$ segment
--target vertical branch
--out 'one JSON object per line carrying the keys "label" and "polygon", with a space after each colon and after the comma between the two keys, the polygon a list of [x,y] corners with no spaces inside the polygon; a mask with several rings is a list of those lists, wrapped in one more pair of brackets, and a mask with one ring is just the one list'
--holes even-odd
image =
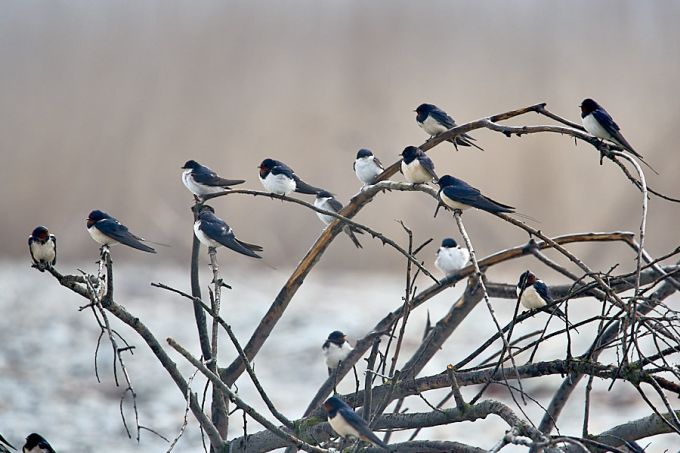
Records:
{"label": "vertical branch", "polygon": [[213,287],[211,297],[211,309],[216,316],[213,317],[212,323],[211,344],[212,361],[217,361],[218,338],[219,324],[217,316],[219,316],[221,300],[221,280],[219,274],[219,266],[216,257],[216,249],[211,247],[209,250],[210,263],[213,274]]}
{"label": "vertical branch", "polygon": [[[213,288],[211,292],[211,309],[214,314],[212,322],[211,343],[211,358],[208,367],[212,372],[216,372],[217,368],[218,352],[218,342],[219,322],[218,322],[221,300],[221,293],[222,281],[219,274],[219,266],[217,262],[217,254],[216,249],[212,247],[208,249],[213,276]],[[213,421],[222,437],[226,437],[228,430],[228,422],[229,418],[228,407],[228,399],[225,398],[223,392],[213,385],[213,391],[211,409]]]}
{"label": "vertical branch", "polygon": [[[194,312],[202,355],[204,360],[209,363],[208,367],[214,372],[217,368],[216,361],[211,360],[213,359],[205,314],[199,303],[194,302]],[[214,387],[211,421],[217,428],[219,433],[222,438],[226,438],[228,430],[228,414],[227,409],[220,392],[216,391]],[[192,296],[197,299],[201,299],[201,293],[199,275],[199,262],[200,242],[196,236],[192,232],[192,249],[190,273]],[[198,218],[198,214],[202,206],[202,202],[197,202],[192,208],[194,223]]]}
{"label": "vertical branch", "polygon": [[[194,311],[199,338],[199,342],[204,361],[210,360],[211,356],[210,349],[210,342],[207,327],[207,322],[205,314],[203,310],[199,304],[194,303]],[[201,293],[199,275],[199,263],[200,242],[192,230],[192,248],[190,274],[192,295],[194,298],[201,299]],[[195,222],[198,217],[198,212],[203,203],[196,203],[192,209]]]}

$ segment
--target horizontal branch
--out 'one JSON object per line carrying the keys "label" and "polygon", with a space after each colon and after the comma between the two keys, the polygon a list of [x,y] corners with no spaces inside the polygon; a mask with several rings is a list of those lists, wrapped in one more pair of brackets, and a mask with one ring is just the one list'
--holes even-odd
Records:
{"label": "horizontal branch", "polygon": [[[519,435],[528,437],[536,441],[545,441],[544,436],[536,429],[516,415],[508,406],[500,402],[492,400],[485,400],[471,406],[467,406],[462,410],[454,408],[424,413],[390,414],[384,414],[376,418],[372,425],[373,429],[380,431],[413,429],[445,425],[454,423],[484,419],[490,415],[495,415],[502,419],[509,427],[516,430]],[[390,452],[451,451],[458,451],[468,453],[477,453],[485,450],[458,443],[438,444],[420,441],[390,444]],[[336,436],[326,422],[324,417],[317,416],[300,420],[295,422],[299,428],[296,434],[301,437],[320,444]],[[285,443],[268,431],[261,431],[248,436],[249,451],[268,451],[284,447]],[[243,438],[235,438],[230,443],[232,453],[244,451],[238,448],[243,443]],[[453,450],[440,450],[445,445]],[[429,448],[421,450],[416,450],[417,446]],[[375,451],[370,448],[366,451]]]}
{"label": "horizontal branch", "polygon": [[[673,432],[667,423],[673,421],[670,412],[662,415],[668,421],[664,422],[656,413],[643,418],[627,422],[612,428],[598,435],[593,436],[592,439],[598,442],[614,447],[623,446],[626,441],[633,441],[660,434]],[[576,453],[576,449],[567,449],[567,451]],[[675,415],[680,417],[680,411],[676,411]]]}

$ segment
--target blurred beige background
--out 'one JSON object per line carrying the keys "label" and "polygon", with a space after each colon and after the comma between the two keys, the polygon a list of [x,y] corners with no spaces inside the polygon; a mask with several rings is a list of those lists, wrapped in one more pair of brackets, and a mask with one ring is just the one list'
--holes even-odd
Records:
{"label": "blurred beige background", "polygon": [[[579,103],[586,96],[600,101],[621,125],[625,136],[662,174],[647,174],[651,187],[679,197],[677,144],[680,113],[677,92],[680,69],[679,2],[583,1],[546,4],[541,1],[505,2],[394,1],[200,2],[158,1],[123,2],[85,1],[4,1],[0,22],[0,148],[4,156],[1,176],[2,256],[27,258],[25,238],[35,225],[45,224],[58,235],[61,263],[75,263],[96,257],[96,246],[85,232],[84,219],[92,208],[107,210],[141,235],[174,245],[156,257],[120,250],[116,256],[146,264],[171,259],[186,262],[191,238],[190,195],[180,182],[180,166],[190,157],[228,177],[248,179],[245,187],[260,189],[256,167],[265,156],[286,161],[308,182],[329,188],[344,202],[360,188],[351,167],[357,149],[368,146],[387,164],[407,145],[421,143],[426,138],[412,111],[420,102],[434,102],[461,122],[539,102],[573,120],[579,120]],[[431,153],[440,174],[452,173],[540,221],[545,234],[639,228],[640,196],[611,163],[600,167],[595,149],[566,137],[550,135],[508,139],[490,131],[474,132],[485,153],[441,145]],[[262,244],[268,263],[282,268],[298,262],[323,226],[310,210],[262,198],[234,196],[213,201],[217,211],[244,240]],[[419,194],[394,193],[379,197],[357,219],[398,239],[404,238],[394,219],[402,219],[418,232],[418,239],[451,235],[460,240],[453,221],[444,216],[432,220],[433,202]],[[398,265],[391,251],[366,238],[364,251],[356,252],[347,238],[339,237],[322,266],[365,269]],[[471,211],[464,218],[481,255],[528,240],[525,234],[485,214]],[[654,255],[676,246],[680,206],[652,199],[647,244]],[[599,252],[583,252],[592,263],[609,266],[613,261]],[[526,124],[547,121],[532,114],[513,123]],[[236,266],[252,266],[238,256]]]}

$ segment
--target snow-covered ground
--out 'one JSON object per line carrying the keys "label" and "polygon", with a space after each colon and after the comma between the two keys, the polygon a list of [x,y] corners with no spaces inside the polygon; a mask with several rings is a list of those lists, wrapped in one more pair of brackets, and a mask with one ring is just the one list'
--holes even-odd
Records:
{"label": "snow-covered ground", "polygon": [[[94,358],[99,330],[90,310],[77,311],[85,300],[58,285],[51,276],[29,269],[26,263],[0,262],[0,432],[14,444],[22,444],[23,437],[34,430],[44,435],[58,452],[165,452],[169,445],[147,430],[142,432],[140,443],[126,438],[118,403],[124,388],[114,386],[111,346],[104,337],[97,360],[101,384],[95,379]],[[367,333],[386,312],[400,306],[404,280],[399,275],[311,274],[254,362],[257,373],[276,406],[290,418],[298,418],[326,376],[320,346],[330,331],[340,329],[353,341]],[[151,287],[149,282],[162,282],[189,291],[188,273],[180,268],[123,267],[116,270],[116,300],[147,324],[164,346],[166,337],[172,337],[198,355],[192,308],[185,298]],[[181,427],[185,404],[182,396],[137,334],[111,317],[112,326],[137,349],[125,358],[137,394],[140,424],[172,439]],[[268,270],[254,274],[223,276],[234,288],[223,293],[222,313],[244,344],[289,274],[281,270]],[[607,393],[608,382],[596,382],[590,428],[594,434],[621,422],[648,415],[651,410],[637,403],[638,394],[625,383],[616,383],[612,391]],[[465,356],[495,330],[485,304],[480,304],[422,373],[436,373]],[[507,429],[499,418],[490,418],[481,422],[456,424],[423,432],[430,438],[451,439],[489,449]],[[462,284],[428,302],[412,314],[400,363],[418,346],[428,309],[434,322],[442,316],[462,289]],[[558,423],[562,433],[577,434],[581,431],[583,390],[579,389]],[[560,376],[523,381],[524,388],[545,406]],[[201,435],[191,414],[188,427],[175,452],[200,452]],[[269,415],[246,375],[237,382],[240,396]],[[580,318],[599,311],[599,305],[582,299],[571,306],[570,316]],[[548,343],[539,353],[539,358],[564,358],[564,339]],[[677,436],[655,437],[649,451],[675,450],[680,442]],[[510,319],[514,306],[506,301],[492,301],[501,324]],[[225,335],[222,340],[221,365],[228,363],[236,356]],[[541,408],[531,401],[523,408],[535,424],[540,420]],[[588,345],[589,336],[584,332],[574,337],[574,350],[577,354]],[[533,319],[518,329],[516,336],[541,326],[543,319]],[[176,353],[170,352],[187,378],[192,368]],[[242,434],[241,415],[233,418],[230,437]],[[353,390],[353,379],[345,379],[338,388],[342,394]],[[419,399],[409,399],[406,405],[413,410],[427,409]],[[129,422],[133,419],[129,397],[123,407]],[[487,395],[507,401],[506,395],[494,388]],[[192,387],[201,394],[204,380],[197,377]],[[428,393],[431,402],[439,400],[441,392]],[[258,430],[256,423],[248,422],[249,433]],[[466,388],[463,396],[471,397],[476,389]],[[207,266],[203,266],[206,285],[209,280]],[[69,266],[59,266],[60,272],[71,272]],[[421,288],[428,284],[423,278]]]}

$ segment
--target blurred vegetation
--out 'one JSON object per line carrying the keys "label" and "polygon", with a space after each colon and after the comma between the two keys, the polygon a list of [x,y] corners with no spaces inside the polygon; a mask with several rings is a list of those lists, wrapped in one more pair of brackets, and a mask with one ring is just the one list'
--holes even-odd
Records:
{"label": "blurred vegetation", "polygon": [[[541,1],[323,2],[312,0],[293,2],[93,2],[84,0],[67,2],[5,1],[0,19],[0,147],[3,153],[0,208],[5,214],[0,254],[28,260],[24,240],[34,226],[45,223],[59,238],[60,262],[97,258],[97,246],[85,232],[85,218],[90,209],[104,209],[150,239],[174,244],[155,258],[116,250],[114,255],[146,263],[170,257],[186,264],[191,240],[190,194],[180,183],[180,166],[190,157],[213,168],[225,177],[249,179],[246,187],[260,189],[256,167],[265,156],[284,160],[311,184],[323,185],[345,203],[360,187],[351,169],[356,150],[368,146],[385,163],[391,163],[406,145],[421,143],[426,137],[415,122],[414,108],[421,102],[434,102],[461,122],[545,100],[553,111],[579,121],[579,103],[585,97],[594,97],[611,112],[630,141],[662,175],[647,175],[650,186],[671,195],[680,196],[676,176],[680,170],[676,150],[680,109],[676,94],[680,71],[679,2],[585,1],[547,4]],[[595,150],[564,137],[546,135],[509,139],[486,130],[473,133],[486,152],[455,150],[446,143],[431,151],[439,173],[452,173],[538,220],[545,234],[617,229],[638,230],[641,197],[613,165],[599,166]],[[263,244],[268,262],[283,267],[297,263],[323,226],[311,211],[270,200],[240,196],[215,200],[216,211],[246,240]],[[456,236],[454,222],[444,217],[430,218],[435,206],[419,194],[394,193],[382,197],[356,219],[399,239],[402,232],[394,219],[402,219],[422,237]],[[528,237],[485,214],[470,212],[464,218],[480,255],[526,241]],[[390,251],[367,239],[364,250],[356,251],[348,239],[339,238],[322,265],[370,269],[397,266]],[[652,255],[674,238],[680,216],[679,206],[652,199],[647,244]],[[578,250],[594,267],[602,263],[597,256]],[[633,266],[631,254],[625,250],[623,264]],[[234,266],[249,266],[245,259],[234,258]],[[533,116],[519,121],[546,121]]]}

